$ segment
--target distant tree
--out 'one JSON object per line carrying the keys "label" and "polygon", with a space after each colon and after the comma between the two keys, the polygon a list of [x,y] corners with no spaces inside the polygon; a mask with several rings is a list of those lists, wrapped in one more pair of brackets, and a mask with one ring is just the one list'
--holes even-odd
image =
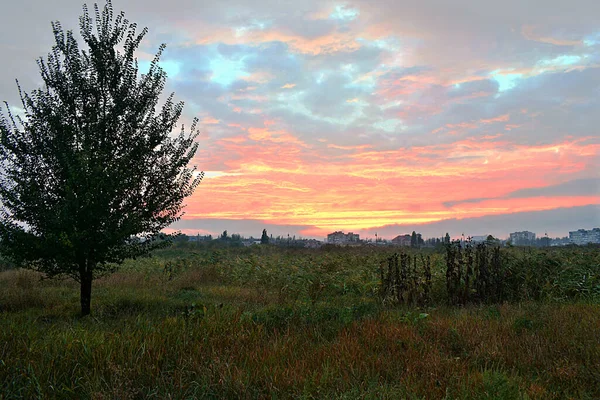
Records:
{"label": "distant tree", "polygon": [[445,245],[446,244],[450,244],[451,239],[449,233],[446,233],[444,240]]}
{"label": "distant tree", "polygon": [[261,239],[261,244],[268,244],[269,242],[269,237],[266,229],[263,229]]}
{"label": "distant tree", "polygon": [[220,238],[222,240],[227,240],[229,239],[227,230],[224,230]]}
{"label": "distant tree", "polygon": [[498,243],[498,239],[494,237],[490,234],[491,235],[488,235],[485,241],[486,244],[490,246],[492,246]]}
{"label": "distant tree", "polygon": [[192,194],[202,178],[202,172],[194,178],[194,168],[186,167],[197,150],[195,121],[188,136],[182,128],[178,135],[171,135],[182,112],[183,103],[174,103],[171,94],[157,114],[156,110],[167,76],[158,64],[164,44],[151,63],[148,72],[140,77],[135,52],[148,30],[136,33],[136,24],[130,24],[122,12],[113,19],[113,5],[108,1],[102,11],[95,5],[95,24],[84,5],[80,23],[80,33],[86,48],[81,50],[72,31],[64,32],[60,22],[52,23],[55,43],[47,58],[37,60],[44,87],[27,94],[19,89],[25,117],[13,116],[7,103],[5,113],[0,107],[0,251],[21,266],[42,272],[48,277],[67,276],[79,282],[82,316],[91,313],[92,280],[113,271],[127,258],[134,258],[170,243],[172,236],[158,233],[182,216],[183,199]]}
{"label": "distant tree", "polygon": [[411,247],[417,247],[418,242],[417,235],[415,231],[413,231],[411,235]]}
{"label": "distant tree", "polygon": [[182,243],[187,242],[190,240],[188,236],[184,234],[175,234],[173,238],[173,242],[178,243]]}

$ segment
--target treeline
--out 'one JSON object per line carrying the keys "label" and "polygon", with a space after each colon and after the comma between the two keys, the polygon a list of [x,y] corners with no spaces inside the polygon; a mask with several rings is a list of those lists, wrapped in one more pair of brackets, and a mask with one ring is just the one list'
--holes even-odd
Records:
{"label": "treeline", "polygon": [[319,247],[322,243],[313,239],[298,238],[294,235],[280,236],[269,236],[266,230],[264,229],[260,238],[248,237],[244,237],[239,234],[229,234],[226,229],[222,234],[215,237],[212,235],[194,235],[196,236],[182,234],[178,235],[173,238],[173,247],[185,249],[201,248],[230,247],[242,247],[256,245],[266,245],[268,244],[283,247],[303,248],[308,247]]}

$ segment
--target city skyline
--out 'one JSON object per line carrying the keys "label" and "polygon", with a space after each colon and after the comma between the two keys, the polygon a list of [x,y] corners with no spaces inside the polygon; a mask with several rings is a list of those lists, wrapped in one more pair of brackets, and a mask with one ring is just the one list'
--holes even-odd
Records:
{"label": "city skyline", "polygon": [[[386,227],[383,232],[369,231],[365,232],[359,231],[355,232],[343,231],[328,232],[322,237],[295,235],[293,231],[291,233],[280,226],[272,226],[276,231],[269,231],[269,227],[265,227],[270,237],[288,237],[297,236],[297,238],[308,239],[327,240],[328,236],[335,233],[356,234],[360,235],[360,240],[375,240],[380,239],[389,241],[398,236],[406,235],[410,235],[413,231],[422,236],[423,239],[440,238],[449,233],[452,240],[471,237],[486,237],[491,234],[495,238],[503,240],[509,240],[510,234],[522,232],[531,232],[538,238],[548,237],[549,238],[568,238],[572,232],[580,230],[598,230],[599,228],[589,223],[585,223],[580,226],[570,226],[566,231],[559,233],[554,233],[547,230],[530,231],[522,228],[499,234],[488,231],[475,232],[471,231],[453,231],[451,230],[437,234],[431,234],[432,230],[425,229],[424,233],[418,229],[424,226],[417,226],[411,231],[409,227],[405,227],[405,231],[399,231],[397,226]],[[237,234],[247,238],[258,237],[255,232],[243,229],[238,229],[234,226],[228,225],[228,229],[209,231],[203,230],[185,229],[178,231],[189,236],[205,236],[210,235],[217,239],[225,230],[230,234]],[[443,221],[445,224],[449,221]]]}
{"label": "city skyline", "polygon": [[[234,232],[259,235],[263,228],[275,233],[321,238],[336,230],[389,238],[415,230],[429,237],[458,232],[499,235],[521,230],[564,237],[572,229],[600,227],[600,95],[600,4],[594,0],[505,2],[499,7],[487,2],[430,0],[416,4],[409,2],[327,1],[279,2],[274,0],[211,2],[113,1],[114,8],[150,31],[138,55],[141,70],[146,69],[161,43],[168,43],[160,64],[169,75],[165,93],[187,102],[181,122],[188,126],[194,117],[200,118],[200,148],[193,162],[207,175],[192,197],[187,199],[184,218],[171,227],[171,231],[207,233]],[[0,65],[0,101],[7,100],[16,116],[21,112],[15,77],[26,91],[40,86],[36,59],[49,53],[53,38],[49,21],[59,20],[65,29],[77,30],[82,0],[59,0],[52,2],[26,1],[5,4],[0,20],[0,46],[5,62]]]}
{"label": "city skyline", "polygon": [[379,244],[380,245],[406,247],[434,247],[456,241],[467,242],[474,244],[485,243],[502,246],[508,245],[517,246],[550,247],[572,245],[585,246],[589,244],[600,244],[600,228],[587,229],[579,229],[569,232],[568,236],[552,237],[545,233],[539,236],[533,232],[527,231],[511,232],[507,238],[497,237],[488,234],[480,235],[463,234],[453,237],[448,233],[440,237],[423,237],[421,233],[415,232],[398,235],[392,239],[379,237],[376,233],[374,238],[370,237],[360,238],[360,235],[352,232],[335,231],[320,239],[282,235],[274,236],[267,233],[265,228],[262,233],[262,237],[258,239],[252,235],[246,236],[235,233],[231,233],[226,230],[217,235],[184,234],[175,238],[176,242],[206,243],[213,241],[228,243],[232,245],[242,245],[247,246],[269,244],[280,246],[304,247],[317,248],[325,244],[329,244],[345,246],[354,246]]}

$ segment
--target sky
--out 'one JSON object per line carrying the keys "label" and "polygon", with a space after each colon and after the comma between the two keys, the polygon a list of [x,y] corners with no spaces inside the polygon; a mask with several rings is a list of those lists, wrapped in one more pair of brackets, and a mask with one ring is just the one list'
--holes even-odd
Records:
{"label": "sky", "polygon": [[[146,68],[162,42],[168,45],[160,63],[169,76],[166,91],[186,103],[181,123],[188,125],[194,117],[200,120],[199,148],[193,163],[207,174],[193,196],[186,199],[185,216],[171,228],[190,234],[217,234],[224,231],[259,237],[264,227],[270,234],[322,238],[335,230],[351,231],[369,237],[391,238],[414,230],[430,237],[491,234],[501,238],[516,230],[531,230],[539,235],[566,236],[569,230],[600,227],[600,3],[596,0],[507,0],[500,2],[469,0],[376,1],[204,0],[114,0],[114,9],[150,31],[137,54],[141,69]],[[77,30],[83,0],[25,1],[4,3],[0,19],[0,97],[18,111],[19,101],[15,77],[26,91],[41,86],[35,59],[48,53],[53,42],[50,21],[59,20],[65,29]]]}

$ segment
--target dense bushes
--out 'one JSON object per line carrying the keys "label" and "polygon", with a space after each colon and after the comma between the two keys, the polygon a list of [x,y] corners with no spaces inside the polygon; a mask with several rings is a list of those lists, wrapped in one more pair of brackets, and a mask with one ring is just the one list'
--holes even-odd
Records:
{"label": "dense bushes", "polygon": [[486,245],[455,242],[442,249],[407,250],[398,254],[394,248],[350,247],[329,247],[322,249],[284,249],[265,246],[237,249],[219,249],[196,252],[180,253],[177,259],[171,258],[163,264],[171,279],[188,271],[196,269],[210,275],[210,281],[241,285],[260,293],[274,295],[282,302],[317,302],[325,298],[347,297],[380,299],[384,302],[420,305],[435,304],[496,303],[537,300],[600,299],[600,251],[593,247],[532,248],[500,248]]}
{"label": "dense bushes", "polygon": [[8,270],[13,269],[15,268],[14,264],[8,260],[0,254],[0,271],[4,271]]}
{"label": "dense bushes", "polygon": [[514,249],[509,249],[503,253],[503,262],[506,266],[509,299],[522,300],[555,299],[555,300],[600,298],[600,249],[592,246],[586,247],[574,247],[539,249],[526,248]]}
{"label": "dense bushes", "polygon": [[[592,247],[552,249],[512,248],[503,249],[489,246],[483,243],[475,245],[469,242],[463,243],[457,241],[446,246],[444,258],[445,266],[445,295],[437,297],[445,297],[448,304],[491,303],[554,299],[554,300],[600,298],[600,256],[598,251]],[[402,253],[386,258],[387,268],[382,265],[380,269],[381,281],[381,296],[384,301],[394,301],[398,303],[423,304],[428,302],[432,285],[430,259]]]}

